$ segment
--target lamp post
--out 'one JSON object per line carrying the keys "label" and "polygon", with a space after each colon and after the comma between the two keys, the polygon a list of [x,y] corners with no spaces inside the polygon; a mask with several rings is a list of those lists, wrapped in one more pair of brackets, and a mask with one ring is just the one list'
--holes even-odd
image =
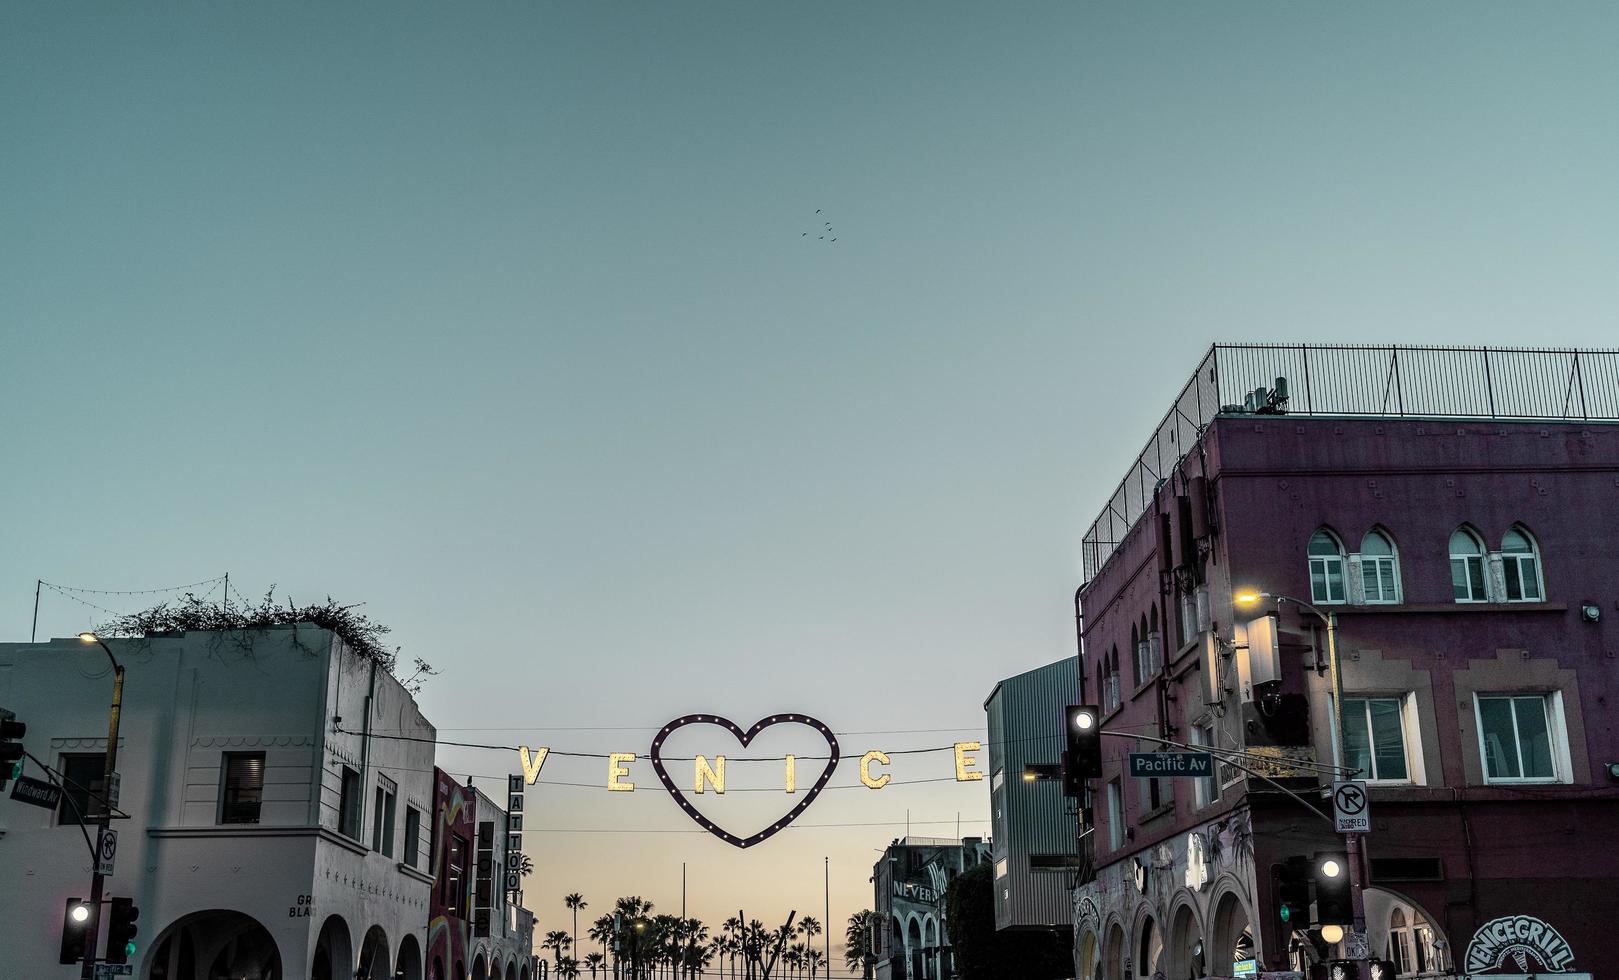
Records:
{"label": "lamp post", "polygon": [[102,787],[102,805],[96,819],[98,829],[96,863],[92,876],[90,897],[88,901],[89,919],[86,928],[86,943],[81,975],[82,980],[94,980],[95,966],[97,958],[102,899],[105,879],[99,870],[99,858],[101,839],[110,828],[112,806],[110,796],[112,781],[116,768],[122,694],[124,681],[124,670],[105,643],[93,631],[78,634],[81,642],[98,644],[106,654],[113,668],[114,683],[109,715],[109,726]]}
{"label": "lamp post", "polygon": [[[1268,598],[1278,603],[1290,602],[1320,619],[1325,624],[1332,699],[1334,731],[1333,741],[1339,764],[1346,758],[1344,742],[1342,677],[1336,643],[1337,615],[1294,597],[1267,592],[1247,592],[1234,595],[1234,602],[1243,605],[1253,605]],[[1349,868],[1352,929],[1361,939],[1353,952],[1360,954],[1366,950],[1366,930],[1361,871],[1360,834],[1344,833]],[[1364,980],[1369,976],[1368,962],[1357,954],[1355,958],[1357,978]]]}

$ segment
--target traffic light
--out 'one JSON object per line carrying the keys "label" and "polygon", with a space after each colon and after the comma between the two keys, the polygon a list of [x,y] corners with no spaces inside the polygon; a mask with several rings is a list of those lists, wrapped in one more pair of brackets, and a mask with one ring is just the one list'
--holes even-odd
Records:
{"label": "traffic light", "polygon": [[1069,796],[1083,796],[1084,780],[1101,777],[1102,773],[1100,710],[1096,705],[1066,706],[1064,727],[1066,739],[1066,750],[1063,757],[1064,793]]}
{"label": "traffic light", "polygon": [[64,964],[78,963],[84,957],[92,911],[88,903],[79,898],[68,898],[65,904],[59,963]]}
{"label": "traffic light", "polygon": [[1303,856],[1294,856],[1272,867],[1275,905],[1279,935],[1284,946],[1295,929],[1307,929],[1311,926],[1310,903],[1311,861]]}
{"label": "traffic light", "polygon": [[17,771],[21,760],[25,753],[23,745],[13,740],[22,738],[26,732],[26,725],[15,720],[15,715],[8,710],[0,709],[0,789],[4,789]]}
{"label": "traffic light", "polygon": [[139,910],[130,898],[112,898],[110,902],[106,962],[120,964],[126,963],[136,950],[134,938],[139,930],[135,923],[139,916]]}
{"label": "traffic light", "polygon": [[1321,925],[1333,924],[1346,925],[1352,923],[1353,919],[1350,880],[1347,855],[1341,852],[1318,852],[1315,857],[1313,876],[1315,886],[1316,920]]}
{"label": "traffic light", "polygon": [[1398,966],[1391,961],[1380,959],[1373,959],[1369,964],[1369,971],[1371,980],[1396,980],[1399,970]]}

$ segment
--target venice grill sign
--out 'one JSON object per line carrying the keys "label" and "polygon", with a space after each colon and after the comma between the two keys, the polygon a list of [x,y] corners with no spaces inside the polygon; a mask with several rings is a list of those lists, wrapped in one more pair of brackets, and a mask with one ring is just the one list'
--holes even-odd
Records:
{"label": "venice grill sign", "polygon": [[1556,973],[1567,979],[1577,975],[1568,972],[1574,957],[1571,947],[1555,928],[1540,919],[1523,915],[1496,918],[1486,923],[1477,930],[1467,950],[1465,970],[1466,974],[1523,975],[1537,973]]}

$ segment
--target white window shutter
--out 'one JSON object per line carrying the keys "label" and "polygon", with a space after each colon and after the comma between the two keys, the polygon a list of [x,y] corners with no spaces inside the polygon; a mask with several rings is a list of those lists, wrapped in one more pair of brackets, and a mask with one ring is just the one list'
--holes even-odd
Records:
{"label": "white window shutter", "polygon": [[1358,554],[1347,555],[1346,567],[1347,589],[1347,602],[1352,605],[1364,605],[1366,601],[1365,588],[1362,567],[1362,556]]}

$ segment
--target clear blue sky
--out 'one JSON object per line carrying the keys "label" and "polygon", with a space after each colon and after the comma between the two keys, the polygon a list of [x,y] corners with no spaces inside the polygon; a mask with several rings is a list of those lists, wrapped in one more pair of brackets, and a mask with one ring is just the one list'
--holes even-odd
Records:
{"label": "clear blue sky", "polygon": [[[1210,340],[1612,345],[1619,285],[1619,8],[1610,3],[1304,3],[572,2],[564,3],[7,4],[0,13],[0,374],[6,449],[0,614],[9,640],[26,638],[35,579],[121,590],[193,581],[229,569],[243,589],[366,602],[406,649],[446,668],[421,699],[440,726],[654,726],[684,711],[810,711],[842,730],[975,727],[994,680],[1070,653],[1079,538]],[[531,900],[548,929],[563,924],[560,894],[580,889],[598,910],[632,890],[677,907],[679,862],[704,863],[692,910],[715,922],[743,902],[766,919],[819,906],[822,855],[834,863],[833,921],[869,901],[869,862],[905,821],[986,817],[982,790],[946,783],[827,795],[804,820],[900,825],[795,831],[745,854],[692,834],[539,835]],[[688,823],[665,797],[557,789],[537,826],[684,829]],[[41,632],[70,635],[99,615],[46,593]],[[644,748],[648,733],[551,733],[554,746]],[[509,759],[465,755],[452,768],[498,774]],[[881,748],[938,741],[935,735],[853,737]]]}

